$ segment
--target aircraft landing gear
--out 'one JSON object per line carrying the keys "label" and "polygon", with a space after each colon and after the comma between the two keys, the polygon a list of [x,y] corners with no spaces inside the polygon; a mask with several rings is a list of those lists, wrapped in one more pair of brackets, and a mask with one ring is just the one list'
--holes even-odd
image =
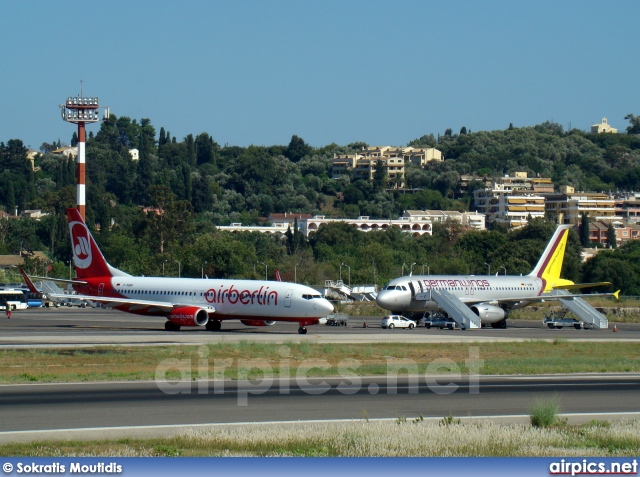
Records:
{"label": "aircraft landing gear", "polygon": [[221,322],[218,320],[212,320],[207,322],[206,326],[206,330],[209,331],[213,332],[220,331],[221,329]]}
{"label": "aircraft landing gear", "polygon": [[507,329],[507,323],[506,319],[504,319],[499,322],[491,324],[492,328]]}
{"label": "aircraft landing gear", "polygon": [[307,334],[307,329],[308,328],[300,326],[302,327],[299,327],[298,332],[300,334]]}
{"label": "aircraft landing gear", "polygon": [[181,327],[177,324],[169,320],[165,322],[165,330],[168,331],[179,331]]}

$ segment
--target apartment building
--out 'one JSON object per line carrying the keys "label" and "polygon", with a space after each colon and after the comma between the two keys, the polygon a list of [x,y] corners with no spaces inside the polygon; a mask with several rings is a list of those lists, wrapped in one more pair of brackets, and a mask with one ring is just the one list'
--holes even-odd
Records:
{"label": "apartment building", "polygon": [[332,169],[332,178],[337,179],[344,175],[348,175],[355,180],[361,179],[372,181],[378,168],[379,161],[385,167],[390,187],[399,188],[404,187],[404,179],[405,163],[402,151],[402,148],[387,146],[373,146],[364,148],[361,152],[351,155],[334,155]]}
{"label": "apartment building", "polygon": [[622,217],[623,220],[629,223],[640,223],[640,199],[634,196],[630,198],[615,198],[614,202],[615,204],[615,215]]}
{"label": "apartment building", "polygon": [[532,190],[511,190],[503,184],[494,184],[494,188],[474,191],[474,205],[478,213],[486,216],[486,222],[489,224],[497,223],[510,229],[522,227],[528,223],[529,217],[534,218],[545,217],[545,198]]}
{"label": "apartment building", "polygon": [[432,224],[430,220],[413,221],[409,219],[402,217],[398,219],[372,219],[368,216],[361,216],[356,219],[340,218],[332,218],[321,215],[317,215],[309,219],[304,220],[304,232],[307,237],[310,233],[315,232],[324,224],[339,222],[347,223],[360,231],[365,232],[385,230],[393,226],[399,227],[402,232],[409,233],[415,236],[426,235],[424,234],[432,235]]}
{"label": "apartment building", "polygon": [[484,230],[486,217],[485,215],[475,212],[444,211],[438,210],[406,210],[403,214],[402,218],[411,221],[428,221],[432,223],[443,223],[449,221],[453,221],[458,223],[465,227],[477,230]]}
{"label": "apartment building", "polygon": [[441,151],[435,148],[418,148],[408,147],[403,149],[402,153],[406,164],[406,162],[410,161],[419,166],[424,167],[428,162],[433,161],[438,161],[440,162],[444,160],[443,155]]}
{"label": "apartment building", "polygon": [[[615,220],[611,222],[608,222],[598,220],[589,223],[589,235],[591,243],[599,244],[606,248],[609,247],[608,238],[607,240],[608,234],[609,223],[612,224],[616,233],[616,245],[620,246],[630,240],[635,240],[640,239],[640,224],[631,224]],[[576,230],[579,234],[579,225],[576,225]]]}
{"label": "apartment building", "polygon": [[614,220],[621,221],[622,217],[616,214],[615,200],[606,193],[597,193],[575,192],[574,188],[570,186],[562,186],[560,192],[547,194],[543,194],[545,201],[545,209],[547,217],[559,224],[580,224],[582,213],[586,213],[591,221],[602,221],[609,222]]}
{"label": "apartment building", "polygon": [[334,155],[332,169],[332,178],[337,179],[346,174],[354,179],[373,180],[377,170],[379,161],[385,167],[390,187],[399,188],[404,187],[405,165],[409,160],[422,166],[431,161],[443,161],[442,152],[434,148],[404,148],[389,146],[370,146],[355,154],[347,155]]}

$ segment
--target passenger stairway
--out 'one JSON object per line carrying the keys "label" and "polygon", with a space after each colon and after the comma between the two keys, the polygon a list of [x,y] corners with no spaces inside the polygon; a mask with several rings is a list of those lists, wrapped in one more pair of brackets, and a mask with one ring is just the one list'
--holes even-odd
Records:
{"label": "passenger stairway", "polygon": [[471,309],[457,298],[457,297],[446,290],[431,290],[431,299],[442,309],[457,323],[463,328],[466,329],[481,328],[481,322],[480,317],[475,314]]}
{"label": "passenger stairway", "polygon": [[553,291],[549,294],[552,296],[568,296],[564,298],[557,299],[560,303],[561,307],[570,311],[580,320],[588,324],[597,329],[608,329],[608,321],[606,317],[586,302],[583,298],[573,296],[568,290],[558,289]]}

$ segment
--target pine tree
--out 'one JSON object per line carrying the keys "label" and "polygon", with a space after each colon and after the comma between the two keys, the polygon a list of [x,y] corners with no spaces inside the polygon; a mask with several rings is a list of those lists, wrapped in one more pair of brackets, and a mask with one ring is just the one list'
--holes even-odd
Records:
{"label": "pine tree", "polygon": [[589,218],[587,213],[583,213],[581,218],[580,229],[579,228],[580,236],[580,241],[583,247],[588,247],[591,243],[590,239],[589,222]]}
{"label": "pine tree", "polygon": [[610,222],[608,226],[607,233],[607,241],[609,248],[617,248],[617,240],[615,228],[614,229],[613,223]]}

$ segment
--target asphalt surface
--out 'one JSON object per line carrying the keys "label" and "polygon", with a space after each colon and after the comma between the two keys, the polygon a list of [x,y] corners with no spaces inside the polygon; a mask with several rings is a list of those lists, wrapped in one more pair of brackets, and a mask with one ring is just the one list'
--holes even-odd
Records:
{"label": "asphalt surface", "polygon": [[[618,332],[613,332],[614,323],[610,323],[609,330],[578,330],[566,327],[560,330],[550,330],[539,321],[509,320],[509,328],[505,330],[489,328],[460,331],[418,328],[411,330],[402,329],[388,330],[380,329],[380,317],[351,317],[347,326],[311,326],[307,335],[298,335],[296,323],[280,323],[267,327],[248,327],[236,321],[223,322],[223,329],[219,332],[208,332],[201,328],[184,328],[178,332],[165,332],[163,318],[138,316],[107,309],[75,308],[64,307],[51,309],[32,309],[14,312],[11,321],[0,315],[0,348],[17,347],[111,344],[190,344],[241,340],[281,342],[287,341],[342,342],[378,342],[382,341],[413,342],[521,341],[532,340],[613,340],[640,341],[640,323],[620,323],[615,325]],[[368,328],[362,327],[365,320]]]}
{"label": "asphalt surface", "polygon": [[196,424],[351,419],[362,419],[364,414],[370,419],[426,416],[493,416],[526,414],[535,400],[556,398],[563,413],[640,413],[640,375],[519,377],[485,377],[454,379],[444,376],[417,376],[394,379],[385,377],[365,378],[353,381],[349,378],[322,379],[265,383],[255,382],[195,382],[176,387],[178,383],[159,384],[154,382],[17,385],[0,385],[0,432],[126,426],[190,425]]}
{"label": "asphalt surface", "polygon": [[[61,438],[98,438],[132,436],[131,432],[154,429],[164,435],[173,427],[320,420],[361,419],[365,416],[370,419],[456,416],[485,418],[495,416],[525,418],[534,400],[556,398],[563,413],[575,413],[585,419],[604,413],[604,419],[614,416],[640,416],[640,375],[594,375],[541,376],[457,378],[425,376],[400,377],[397,386],[392,378],[384,377],[255,382],[206,381],[181,383],[144,382],[9,385],[0,385],[0,442]],[[221,332],[213,333],[201,329],[185,328],[179,332],[164,332],[164,319],[132,315],[106,309],[65,308],[55,309],[32,309],[13,313],[12,319],[0,318],[0,348],[92,346],[98,344],[186,344],[246,340],[261,342],[309,341],[314,342],[370,342],[391,341],[424,343],[441,342],[555,340],[621,340],[640,341],[640,324],[617,324],[617,332],[602,330],[548,329],[539,321],[509,321],[510,328],[456,331],[419,328],[412,330],[382,330],[379,325],[380,318],[353,317],[345,328],[322,325],[310,327],[308,335],[298,335],[296,324],[280,323],[270,327],[247,327],[237,322],[225,322]],[[363,329],[363,320],[370,326]]]}

